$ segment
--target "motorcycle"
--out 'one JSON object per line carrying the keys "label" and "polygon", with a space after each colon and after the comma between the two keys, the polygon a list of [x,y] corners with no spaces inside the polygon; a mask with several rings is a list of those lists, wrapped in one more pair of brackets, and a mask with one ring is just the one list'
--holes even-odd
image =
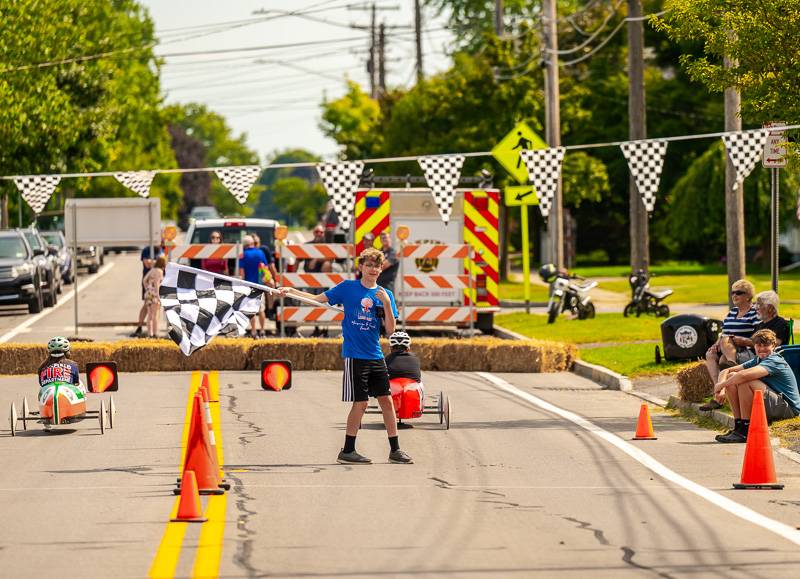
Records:
{"label": "motorcycle", "polygon": [[669,306],[665,304],[660,303],[674,292],[671,288],[657,291],[653,291],[649,286],[650,275],[644,269],[640,269],[636,272],[631,274],[629,278],[632,294],[631,302],[625,306],[623,312],[624,318],[635,314],[638,318],[642,313],[649,314],[654,314],[659,317],[669,317],[670,313]]}
{"label": "motorcycle", "polygon": [[[578,275],[570,275],[567,271],[559,270],[552,264],[544,264],[539,271],[540,277],[550,285],[550,296],[547,309],[548,324],[553,323],[561,312],[571,312],[579,319],[595,318],[595,308],[588,291],[597,286],[597,282],[588,280]],[[575,280],[580,280],[586,283],[579,283]]]}

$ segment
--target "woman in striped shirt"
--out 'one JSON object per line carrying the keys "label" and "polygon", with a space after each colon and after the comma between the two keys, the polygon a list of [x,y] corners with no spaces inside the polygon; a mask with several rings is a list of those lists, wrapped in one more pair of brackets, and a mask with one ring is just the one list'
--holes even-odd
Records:
{"label": "woman in striped shirt", "polygon": [[756,309],[753,303],[754,287],[752,283],[742,278],[731,285],[731,293],[733,306],[723,321],[722,332],[717,342],[709,348],[706,354],[706,364],[713,383],[717,383],[721,369],[734,366],[744,361],[737,361],[737,350],[746,350],[750,337],[756,331],[756,327],[760,320]]}

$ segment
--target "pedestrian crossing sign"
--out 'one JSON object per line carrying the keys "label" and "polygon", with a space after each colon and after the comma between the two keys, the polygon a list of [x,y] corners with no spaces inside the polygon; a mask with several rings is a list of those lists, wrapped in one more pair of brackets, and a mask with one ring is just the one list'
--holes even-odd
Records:
{"label": "pedestrian crossing sign", "polygon": [[504,201],[506,206],[537,205],[539,204],[538,196],[533,186],[529,185],[523,186],[509,186],[504,189]]}
{"label": "pedestrian crossing sign", "polygon": [[492,150],[492,156],[520,183],[525,185],[528,181],[528,173],[524,160],[520,157],[520,152],[525,149],[542,149],[547,148],[547,144],[524,122],[519,122]]}

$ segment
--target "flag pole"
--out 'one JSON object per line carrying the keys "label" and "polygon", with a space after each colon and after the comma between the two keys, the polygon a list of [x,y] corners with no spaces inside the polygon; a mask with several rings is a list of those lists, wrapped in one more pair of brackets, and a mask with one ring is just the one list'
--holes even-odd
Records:
{"label": "flag pole", "polygon": [[[173,268],[190,273],[200,274],[229,281],[233,283],[250,287],[263,291],[271,293],[280,294],[279,290],[260,284],[251,282],[238,278],[236,278],[180,264],[173,262],[167,263],[167,269]],[[285,297],[292,299],[318,307],[325,307],[337,311],[343,311],[342,309],[310,299],[299,296],[287,294]]]}

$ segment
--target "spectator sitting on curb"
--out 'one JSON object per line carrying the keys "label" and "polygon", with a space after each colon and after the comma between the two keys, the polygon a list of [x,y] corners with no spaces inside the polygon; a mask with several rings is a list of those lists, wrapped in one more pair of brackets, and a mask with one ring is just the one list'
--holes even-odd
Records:
{"label": "spectator sitting on curb", "polygon": [[774,352],[778,340],[773,331],[766,329],[757,332],[751,337],[757,356],[743,364],[721,371],[720,380],[714,387],[714,395],[719,403],[727,396],[735,419],[734,429],[723,435],[716,436],[716,441],[724,443],[746,443],[749,427],[751,411],[755,390],[763,391],[766,413],[768,421],[789,419],[800,415],[800,396],[796,379],[793,372],[781,355]]}
{"label": "spectator sitting on curb", "polygon": [[[720,370],[740,364],[753,357],[753,353],[747,347],[759,321],[757,310],[752,304],[753,295],[755,290],[753,284],[747,280],[741,279],[733,283],[731,287],[732,300],[734,305],[725,317],[721,334],[718,340],[706,351],[706,366],[713,383],[718,383]],[[722,407],[713,399],[701,408],[705,410],[712,410]]]}
{"label": "spectator sitting on curb", "polygon": [[[777,346],[786,345],[789,341],[790,335],[789,324],[786,319],[778,315],[779,299],[778,295],[773,291],[769,290],[757,294],[755,301],[755,306],[761,321],[756,327],[756,331],[767,329],[771,330],[776,334],[777,342]],[[752,339],[743,339],[740,341],[748,347],[752,349],[753,345]]]}

